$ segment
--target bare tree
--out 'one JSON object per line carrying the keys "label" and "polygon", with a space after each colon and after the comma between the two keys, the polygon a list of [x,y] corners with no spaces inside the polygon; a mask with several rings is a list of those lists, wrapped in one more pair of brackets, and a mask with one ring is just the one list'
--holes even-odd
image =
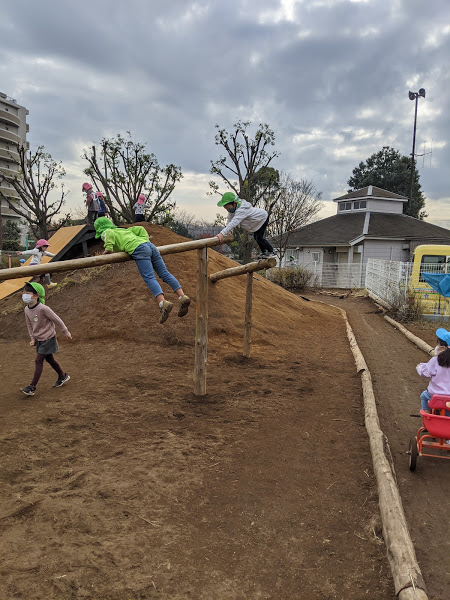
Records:
{"label": "bare tree", "polygon": [[[39,146],[34,154],[19,144],[14,149],[19,157],[17,171],[2,169],[0,173],[0,185],[5,182],[17,193],[18,197],[4,194],[0,189],[0,199],[5,201],[11,210],[22,217],[28,224],[33,234],[38,238],[47,238],[51,221],[59,212],[65,201],[66,194],[63,182],[59,191],[57,181],[65,177],[65,171],[61,162],[57,162],[45,151],[43,146]],[[52,191],[51,200],[49,196]]]}
{"label": "bare tree", "polygon": [[[211,174],[219,176],[229,189],[233,190],[240,198],[248,201],[255,205],[266,204],[267,193],[273,186],[274,182],[272,177],[263,178],[261,174],[269,171],[268,167],[272,160],[279,156],[278,152],[270,148],[275,145],[275,134],[267,124],[260,124],[253,138],[248,134],[248,128],[252,124],[248,121],[239,121],[233,125],[234,129],[230,133],[216,125],[218,131],[215,137],[215,143],[226,151],[217,161],[211,161]],[[243,262],[249,262],[252,244],[247,232],[237,231],[243,245]],[[212,195],[219,193],[219,186],[214,180],[209,183]]]}
{"label": "bare tree", "polygon": [[286,253],[290,237],[295,230],[313,221],[316,215],[324,205],[321,199],[322,193],[317,191],[313,183],[304,179],[297,181],[292,178],[290,174],[282,172],[280,179],[279,195],[277,200],[272,209],[271,218],[268,228],[269,233],[276,238],[277,253],[281,262]]}
{"label": "bare tree", "polygon": [[180,168],[172,164],[161,167],[155,155],[145,152],[145,145],[134,142],[128,131],[128,137],[124,138],[119,134],[114,138],[102,140],[98,149],[95,145],[83,152],[82,157],[90,164],[83,172],[90,177],[96,186],[105,192],[105,201],[112,219],[117,224],[123,222],[134,222],[133,206],[137,200],[140,194],[145,194],[150,207],[146,215],[147,221],[155,220],[162,214],[174,208],[175,202],[168,201],[177,182],[181,180],[182,173]]}

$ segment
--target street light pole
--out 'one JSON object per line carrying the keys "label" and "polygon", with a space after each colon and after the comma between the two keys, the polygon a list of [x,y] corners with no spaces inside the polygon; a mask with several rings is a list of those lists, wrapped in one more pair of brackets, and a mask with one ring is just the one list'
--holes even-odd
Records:
{"label": "street light pole", "polygon": [[421,97],[425,98],[425,88],[420,88],[418,92],[413,92],[409,91],[409,100],[415,100],[415,112],[414,119],[413,140],[411,158],[411,169],[410,186],[410,190],[408,204],[408,213],[410,213],[412,208],[413,190],[414,181],[415,165],[415,150],[416,130],[417,116],[418,98]]}

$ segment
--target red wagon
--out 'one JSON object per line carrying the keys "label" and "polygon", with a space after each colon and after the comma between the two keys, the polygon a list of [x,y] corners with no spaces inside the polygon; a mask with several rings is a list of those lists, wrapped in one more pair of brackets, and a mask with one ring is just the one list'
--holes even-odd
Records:
{"label": "red wagon", "polygon": [[418,431],[415,440],[411,439],[409,445],[409,467],[411,471],[415,471],[418,456],[450,459],[450,416],[445,416],[447,403],[450,403],[450,396],[442,395],[433,395],[428,404],[432,412],[428,414],[421,409],[420,413],[423,425]]}

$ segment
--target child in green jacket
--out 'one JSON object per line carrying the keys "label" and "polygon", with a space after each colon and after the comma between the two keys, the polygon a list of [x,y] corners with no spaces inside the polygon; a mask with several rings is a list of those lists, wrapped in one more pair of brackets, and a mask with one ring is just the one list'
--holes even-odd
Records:
{"label": "child in green jacket", "polygon": [[157,248],[150,242],[147,231],[141,226],[135,226],[128,228],[118,228],[107,217],[100,217],[94,223],[96,237],[103,240],[105,249],[103,254],[115,252],[126,252],[133,258],[143,279],[159,305],[161,315],[159,323],[165,323],[174,305],[165,299],[163,291],[154,274],[154,270],[161,279],[171,287],[178,297],[179,304],[178,317],[186,316],[191,301],[189,297],[185,295],[180,284],[168,270]]}

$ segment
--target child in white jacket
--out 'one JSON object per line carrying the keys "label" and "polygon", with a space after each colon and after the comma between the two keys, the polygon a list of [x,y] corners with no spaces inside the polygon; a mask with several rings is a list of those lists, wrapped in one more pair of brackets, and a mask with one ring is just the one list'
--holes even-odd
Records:
{"label": "child in white jacket", "polygon": [[[49,242],[44,239],[39,239],[36,244],[35,248],[31,250],[21,251],[23,252],[17,252],[18,255],[31,255],[30,266],[35,266],[40,264],[44,256],[54,257],[55,255],[47,250],[49,246]],[[38,281],[42,284],[46,284],[48,288],[53,288],[58,284],[51,282],[50,274],[46,273],[48,274],[38,276],[32,279]]]}
{"label": "child in white jacket", "polygon": [[254,207],[247,201],[241,199],[232,192],[226,192],[216,206],[225,208],[228,213],[227,225],[217,236],[222,244],[223,242],[223,237],[232,231],[235,227],[239,225],[246,231],[253,233],[255,239],[261,251],[261,253],[258,258],[263,258],[276,257],[272,246],[264,237],[265,232],[269,221],[269,216],[266,210]]}

